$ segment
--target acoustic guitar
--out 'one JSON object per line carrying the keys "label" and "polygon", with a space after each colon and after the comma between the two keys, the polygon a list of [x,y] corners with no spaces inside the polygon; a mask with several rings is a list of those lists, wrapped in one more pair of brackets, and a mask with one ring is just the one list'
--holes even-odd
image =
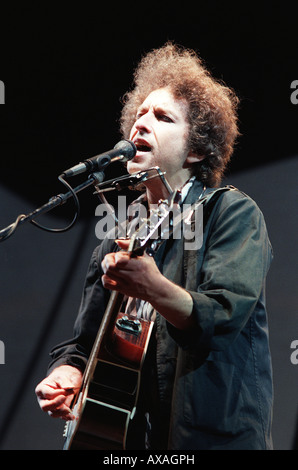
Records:
{"label": "acoustic guitar", "polygon": [[[75,419],[67,422],[64,432],[65,441],[63,450],[123,450],[126,446],[126,440],[129,424],[135,413],[140,384],[142,367],[146,354],[153,326],[153,322],[141,318],[131,317],[119,312],[125,296],[113,290],[96,337],[84,374],[81,387],[73,402],[72,409]],[[153,228],[149,226],[146,219],[130,240],[130,245],[128,251],[132,257],[142,254],[145,249],[156,250],[165,237],[164,231],[171,233],[171,225],[163,223],[177,202],[177,193],[173,193],[171,200],[166,209],[164,203],[162,213],[158,210],[158,221]]]}

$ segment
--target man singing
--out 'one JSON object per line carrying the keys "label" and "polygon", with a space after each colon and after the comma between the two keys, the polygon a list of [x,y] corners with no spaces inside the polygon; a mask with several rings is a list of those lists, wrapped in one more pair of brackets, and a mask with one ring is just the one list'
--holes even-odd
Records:
{"label": "man singing", "polygon": [[[181,191],[183,203],[193,204],[210,194],[209,202],[205,204],[202,242],[197,250],[187,250],[183,239],[170,238],[161,245],[153,257],[147,254],[131,257],[127,252],[129,240],[105,240],[95,249],[90,262],[79,312],[75,324],[73,338],[54,348],[48,376],[35,388],[40,407],[51,416],[70,420],[74,417],[70,408],[75,388],[80,387],[83,372],[111,291],[117,291],[129,298],[142,300],[143,310],[137,314],[155,321],[147,358],[145,362],[137,411],[128,433],[127,448],[188,450],[213,449],[271,449],[272,377],[264,292],[266,276],[273,256],[262,213],[254,201],[237,189],[218,190],[225,169],[231,157],[238,133],[237,118],[238,100],[233,91],[212,77],[195,52],[168,43],[163,47],[148,53],[141,61],[135,72],[133,89],[126,94],[121,117],[121,129],[124,137],[133,141],[137,148],[136,156],[127,163],[127,172],[132,173],[157,166],[163,171],[170,186]],[[166,197],[165,187],[158,177],[145,182],[146,190],[142,197],[148,208]]]}

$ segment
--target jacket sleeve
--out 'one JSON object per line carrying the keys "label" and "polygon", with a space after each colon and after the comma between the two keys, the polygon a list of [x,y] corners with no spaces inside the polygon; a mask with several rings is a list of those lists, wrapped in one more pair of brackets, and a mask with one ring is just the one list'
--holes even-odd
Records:
{"label": "jacket sleeve", "polygon": [[[168,327],[170,333],[180,346],[185,347],[193,345],[197,348],[211,350],[222,350],[236,338],[247,322],[259,301],[264,285],[266,276],[272,257],[272,252],[263,216],[255,202],[244,194],[236,190],[225,193],[216,204],[207,224],[202,251],[197,253],[188,253],[187,258],[189,259],[186,288],[193,298],[193,313],[195,321],[195,327],[189,332],[182,332],[177,330],[170,325]],[[193,273],[197,270],[197,278]]]}
{"label": "jacket sleeve", "polygon": [[101,281],[101,277],[103,273],[101,269],[101,261],[106,253],[113,251],[114,242],[111,240],[104,240],[94,251],[91,258],[85,280],[79,311],[74,326],[74,334],[72,338],[59,344],[52,349],[50,353],[51,359],[48,370],[48,374],[52,370],[60,365],[71,365],[80,369],[84,370],[86,364],[104,313],[110,292],[103,288]]}

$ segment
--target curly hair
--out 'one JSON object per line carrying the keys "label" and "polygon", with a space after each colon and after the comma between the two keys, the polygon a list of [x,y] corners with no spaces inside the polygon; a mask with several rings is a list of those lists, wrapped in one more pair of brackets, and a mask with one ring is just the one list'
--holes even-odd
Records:
{"label": "curly hair", "polygon": [[199,179],[207,186],[218,186],[233,152],[236,139],[239,134],[238,127],[237,109],[239,101],[234,91],[223,83],[213,78],[203,63],[202,59],[193,51],[168,42],[163,47],[150,52],[142,58],[134,74],[134,87],[123,96],[123,107],[120,119],[121,131],[124,138],[129,138],[130,131],[135,121],[136,111],[150,93],[155,90],[165,87],[169,88],[175,99],[184,99],[188,104],[189,140],[189,148],[199,156],[205,157],[196,167],[195,171]]}

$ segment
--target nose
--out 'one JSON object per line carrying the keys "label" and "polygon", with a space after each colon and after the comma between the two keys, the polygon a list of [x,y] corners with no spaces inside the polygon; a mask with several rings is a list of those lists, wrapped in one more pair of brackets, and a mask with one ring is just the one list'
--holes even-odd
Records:
{"label": "nose", "polygon": [[140,132],[150,133],[152,128],[152,119],[150,113],[151,112],[147,112],[143,114],[136,120],[135,124],[135,128]]}

